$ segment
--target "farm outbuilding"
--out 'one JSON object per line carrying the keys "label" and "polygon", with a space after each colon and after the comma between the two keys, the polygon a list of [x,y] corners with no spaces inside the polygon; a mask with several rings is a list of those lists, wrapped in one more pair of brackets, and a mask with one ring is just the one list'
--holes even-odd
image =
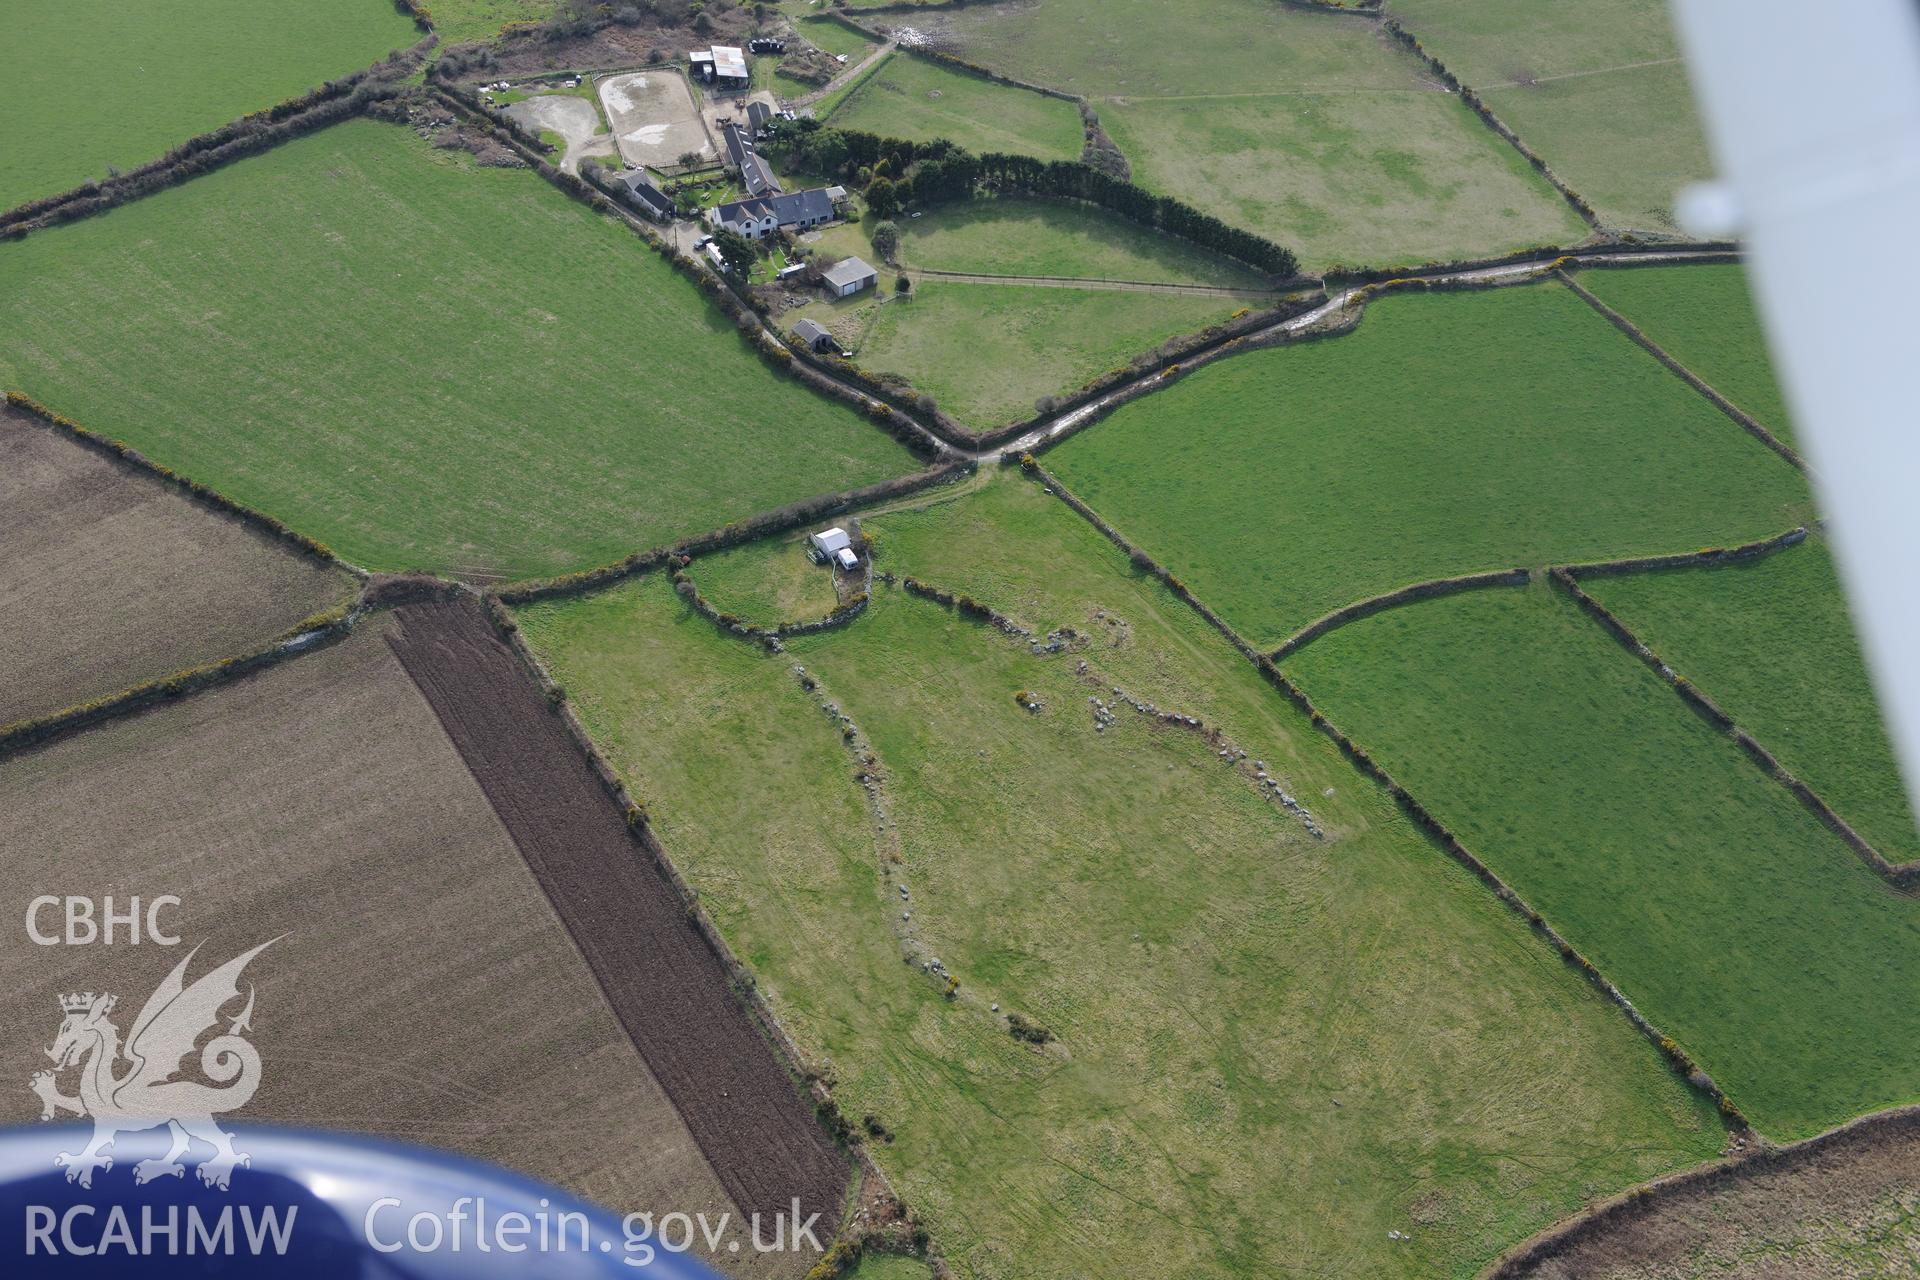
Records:
{"label": "farm outbuilding", "polygon": [[831,268],[823,274],[823,279],[830,293],[837,297],[846,297],[875,284],[877,280],[877,272],[875,268],[858,257],[849,257]]}
{"label": "farm outbuilding", "polygon": [[809,541],[811,552],[816,560],[823,562],[836,560],[841,553],[850,550],[851,540],[850,536],[843,528],[836,526],[810,535]]}
{"label": "farm outbuilding", "polygon": [[750,79],[745,56],[739,47],[716,45],[707,50],[696,50],[689,53],[689,64],[695,75],[715,88],[722,91],[735,90],[744,91],[749,85]]}
{"label": "farm outbuilding", "polygon": [[794,336],[810,350],[815,352],[838,351],[839,345],[830,332],[816,321],[809,319],[801,319],[794,327]]}
{"label": "farm outbuilding", "polygon": [[674,201],[657,186],[645,169],[641,168],[622,172],[615,175],[632,199],[650,217],[657,221],[670,221],[675,213]]}

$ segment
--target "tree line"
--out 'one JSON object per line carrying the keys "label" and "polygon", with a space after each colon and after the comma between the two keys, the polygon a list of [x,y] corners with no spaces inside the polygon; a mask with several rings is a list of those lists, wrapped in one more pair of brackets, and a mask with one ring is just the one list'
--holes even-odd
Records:
{"label": "tree line", "polygon": [[973,198],[983,192],[1082,201],[1284,279],[1297,275],[1299,262],[1291,250],[1256,234],[1230,225],[1175,198],[1153,194],[1127,180],[1074,161],[1048,161],[1022,155],[991,153],[978,156],[944,138],[922,143],[822,125],[818,120],[804,119],[776,124],[771,147],[793,167],[834,177],[864,191],[870,211],[883,219],[902,209]]}

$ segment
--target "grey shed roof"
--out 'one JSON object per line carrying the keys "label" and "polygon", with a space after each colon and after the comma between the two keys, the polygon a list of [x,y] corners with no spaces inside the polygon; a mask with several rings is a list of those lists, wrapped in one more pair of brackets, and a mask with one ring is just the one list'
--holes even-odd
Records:
{"label": "grey shed roof", "polygon": [[796,336],[811,347],[821,339],[830,337],[829,331],[812,319],[802,319],[795,324],[794,331]]}
{"label": "grey shed roof", "polygon": [[853,284],[865,278],[877,276],[877,270],[858,257],[851,257],[842,261],[824,273],[824,278],[831,284],[838,288]]}

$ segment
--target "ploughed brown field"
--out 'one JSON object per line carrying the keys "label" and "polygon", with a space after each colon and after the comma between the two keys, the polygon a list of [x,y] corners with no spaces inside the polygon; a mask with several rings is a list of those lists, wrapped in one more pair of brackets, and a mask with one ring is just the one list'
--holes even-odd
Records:
{"label": "ploughed brown field", "polygon": [[356,586],[348,575],[279,543],[240,520],[195,502],[158,479],[77,442],[24,414],[0,405],[0,674],[0,725],[56,711],[178,670],[253,650],[307,617],[351,598]]}
{"label": "ploughed brown field", "polygon": [[1911,1226],[1920,1209],[1920,1107],[1869,1117],[1820,1138],[1683,1175],[1550,1234],[1491,1274],[1495,1280],[1856,1280],[1861,1277],[1908,1276],[1920,1271],[1920,1248]]}
{"label": "ploughed brown field", "polygon": [[[0,840],[9,868],[1,909],[17,924],[0,941],[0,1077],[0,1124],[36,1121],[40,1103],[27,1086],[59,1024],[62,991],[116,991],[123,1033],[147,996],[192,946],[200,945],[189,978],[271,938],[244,978],[258,989],[250,1033],[264,1064],[259,1092],[233,1120],[348,1129],[454,1149],[559,1183],[616,1209],[742,1214],[735,1200],[639,1052],[478,782],[386,640],[401,626],[391,613],[367,618],[347,640],[224,685],[0,759]],[[35,946],[22,927],[31,895],[109,892],[118,899],[178,894],[183,905],[161,916],[182,945]],[[556,765],[538,729],[517,734],[515,715],[552,721],[536,691],[516,700],[497,664],[445,674],[513,707],[496,741],[484,716],[470,740],[485,759],[508,760],[558,806],[604,814],[624,845],[625,830],[607,797],[565,790],[571,751]],[[782,1106],[807,1114],[783,1074],[739,1066],[728,1054],[772,1055],[740,1014],[730,1027],[690,1026],[685,1046],[710,1066],[694,1084],[735,1085],[742,1125],[777,1125]],[[598,911],[637,956],[662,929],[652,904],[630,911],[617,880],[601,887]],[[716,1261],[738,1275],[799,1276],[811,1257],[755,1253],[746,1245]],[[551,860],[594,840],[591,816],[556,823],[540,855]],[[778,1099],[748,1097],[740,1081],[773,1077]],[[699,984],[670,966],[649,968],[650,980]],[[669,1059],[683,1093],[692,1067]],[[48,911],[39,922],[57,933],[60,913]],[[737,1166],[739,1145],[717,1154]],[[662,992],[660,1009],[682,1007]]]}
{"label": "ploughed brown field", "polygon": [[739,1208],[770,1221],[799,1200],[801,1218],[817,1212],[825,1229],[837,1223],[852,1170],[732,991],[724,966],[693,925],[677,890],[647,854],[519,660],[495,632],[476,603],[461,602],[398,609],[399,627],[387,637],[505,824],[630,1035]]}

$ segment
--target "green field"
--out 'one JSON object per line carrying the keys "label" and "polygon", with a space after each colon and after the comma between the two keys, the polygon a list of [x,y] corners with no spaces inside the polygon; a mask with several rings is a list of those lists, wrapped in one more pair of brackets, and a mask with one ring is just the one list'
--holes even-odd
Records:
{"label": "green field", "polygon": [[1792,424],[1774,372],[1743,268],[1734,264],[1581,272],[1579,283],[1629,319],[1672,356],[1783,440],[1793,442]]}
{"label": "green field", "polygon": [[[912,301],[860,299],[814,304],[804,311],[835,331],[864,369],[901,375],[969,428],[984,429],[1032,416],[1038,398],[1066,393],[1174,337],[1196,332],[1227,318],[1247,303],[1235,298],[1101,289],[944,282],[924,277],[917,281]],[[879,285],[890,294],[893,272],[884,272]]]}
{"label": "green field", "polygon": [[866,1253],[848,1275],[848,1280],[930,1280],[932,1272],[924,1262],[914,1258],[876,1253]]}
{"label": "green field", "polygon": [[1530,0],[1394,0],[1394,15],[1465,82],[1480,92],[1493,110],[1612,226],[1676,232],[1671,213],[1673,196],[1687,183],[1708,178],[1713,172],[1665,0],[1594,0],[1576,5],[1543,5]]}
{"label": "green field", "polygon": [[1920,840],[1847,611],[1847,601],[1825,543],[1818,539],[1758,560],[1717,568],[1591,579],[1584,585],[1678,672],[1692,681],[1804,780],[1891,862],[1920,860]]}
{"label": "green field", "polygon": [[1267,647],[1333,608],[1428,578],[1508,567],[1681,550],[1772,535],[1810,516],[1802,478],[1560,285],[1545,284],[1474,293],[1390,296],[1374,301],[1353,334],[1229,357],[1119,411],[1050,452],[1046,461],[1076,493],[1179,576],[1255,643]]}
{"label": "green field", "polygon": [[1078,159],[1082,148],[1082,125],[1074,103],[987,80],[907,53],[896,52],[838,101],[827,121],[836,127],[917,140],[945,138],[975,153],[1006,152],[1062,160]]}
{"label": "green field", "polygon": [[785,539],[750,543],[698,558],[687,571],[700,590],[721,612],[731,612],[756,626],[769,628],[781,623],[812,620],[825,616],[837,605],[833,570],[807,559],[805,535],[798,532]]}
{"label": "green field", "polygon": [[1091,97],[1105,127],[1132,163],[1135,181],[1297,249],[1307,266],[1452,258],[1583,239],[1587,230],[1569,207],[1455,98],[1434,88],[1415,59],[1387,44],[1371,21],[1295,10],[1259,0],[1051,0],[1031,7],[979,6],[946,15],[963,56],[1020,78]]}
{"label": "green field", "polygon": [[432,0],[432,25],[446,45],[489,41],[511,23],[542,23],[556,16],[559,9],[558,0]]}
{"label": "green field", "polygon": [[1177,196],[1235,225],[1247,227],[1295,249],[1308,268],[1459,259],[1545,245],[1575,245],[1588,234],[1578,216],[1503,143],[1498,142],[1456,98],[1410,90],[1347,93],[1331,91],[1102,105],[1102,122],[1133,164],[1134,180],[1151,190]]}
{"label": "green field", "polygon": [[1317,639],[1286,664],[1325,713],[1364,746],[1626,993],[1651,1020],[1690,1051],[1763,1131],[1777,1138],[1806,1137],[1858,1114],[1920,1099],[1920,1011],[1888,996],[1920,982],[1920,906],[1889,888],[1787,791],[1679,700],[1661,679],[1557,593],[1538,587],[1464,594],[1389,611]]}
{"label": "green field", "polygon": [[795,20],[796,28],[807,42],[829,54],[847,57],[849,66],[858,62],[876,46],[870,40],[833,19],[825,17],[800,17]]}
{"label": "green field", "polygon": [[1066,277],[1202,284],[1236,288],[1264,288],[1266,282],[1255,273],[1189,244],[1090,206],[1017,198],[983,199],[939,206],[917,219],[900,219],[901,260],[912,267],[977,274]]}
{"label": "green field", "polygon": [[0,38],[0,115],[6,138],[0,169],[0,210],[138,166],[194,136],[368,66],[418,41],[420,32],[386,0],[144,0],[140,3],[99,5],[56,0],[10,0],[4,11],[5,38]]}
{"label": "green field", "polygon": [[[629,234],[522,171],[482,169],[390,125],[355,120],[117,210],[0,247],[0,381],[326,543],[352,562],[378,569],[418,567],[482,577],[520,577],[580,568],[811,495],[875,481],[912,468],[910,455],[860,417],[768,371],[695,289]],[[714,459],[726,459],[726,484],[713,485]]]}
{"label": "green field", "polygon": [[1256,0],[1046,0],[1042,4],[969,6],[943,15],[942,25],[954,38],[959,56],[1028,81],[1095,99],[1122,98],[1133,101],[1272,92],[1299,88],[1399,90],[1412,86],[1411,63],[1373,51],[1378,46],[1373,21],[1287,10]]}
{"label": "green field", "polygon": [[[1658,1065],[1650,1046],[1468,875],[1410,832],[1225,643],[1034,483],[1008,473],[925,513],[883,515],[881,566],[993,592],[991,598],[1038,629],[1067,623],[1096,636],[1080,654],[1035,658],[1025,644],[887,587],[851,628],[795,641],[782,656],[721,637],[653,578],[519,616],[615,766],[646,797],[658,831],[785,1024],[833,1082],[841,1108],[892,1133],[871,1149],[963,1277],[1467,1275],[1510,1242],[1602,1193],[1715,1150],[1719,1125]],[[1316,842],[1197,735],[1134,714],[1096,733],[1087,700],[1110,683],[1218,721],[1319,813],[1336,843]],[[815,700],[831,699],[863,735],[855,745],[874,756],[887,820],[877,822],[857,783],[856,762]],[[1060,1039],[1045,1051],[1014,1042],[989,1004],[1036,1019]],[[915,963],[936,956],[961,982],[955,1000]],[[799,662],[821,683],[805,694],[790,669]],[[1045,705],[1037,715],[1014,704],[1026,689]]]}

